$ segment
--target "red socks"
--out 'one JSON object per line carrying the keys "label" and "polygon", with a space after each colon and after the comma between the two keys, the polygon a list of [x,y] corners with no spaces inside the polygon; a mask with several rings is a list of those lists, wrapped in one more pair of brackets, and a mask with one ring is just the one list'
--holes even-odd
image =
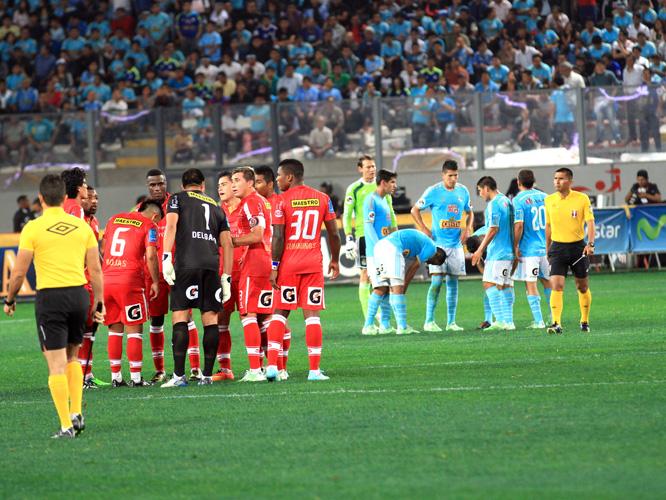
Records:
{"label": "red socks", "polygon": [[189,338],[187,354],[188,352],[188,355],[191,369],[200,369],[200,361],[199,338],[198,331],[195,322],[191,320],[188,323],[188,340]]}
{"label": "red socks", "polygon": [[262,364],[260,351],[261,345],[261,333],[257,322],[257,318],[248,316],[241,321],[243,327],[246,349],[248,357],[250,369],[255,370],[259,370]]}
{"label": "red socks", "polygon": [[153,361],[156,371],[161,372],[165,372],[164,365],[164,326],[150,326],[150,341]]}
{"label": "red socks", "polygon": [[[121,369],[121,364],[123,345],[123,333],[108,331],[108,355],[112,374],[120,373]],[[85,358],[81,363],[85,364]]]}
{"label": "red socks", "polygon": [[[91,350],[92,348],[92,333],[93,332],[89,331],[84,333],[83,341],[80,348],[78,352],[78,359],[84,372],[84,379],[90,376],[92,369],[93,359]],[[88,361],[87,368],[86,365],[86,361]]]}
{"label": "red socks", "polygon": [[140,375],[142,370],[142,348],[143,346],[141,333],[131,333],[127,335],[127,355],[129,362],[131,375],[133,380],[140,379]]}
{"label": "red socks", "polygon": [[291,331],[287,325],[283,338],[282,344],[282,348],[279,355],[278,362],[278,369],[286,370],[287,368],[288,355],[291,341]]}
{"label": "red socks", "polygon": [[274,314],[268,328],[267,335],[267,342],[268,366],[277,366],[280,370],[280,353],[282,350],[282,345],[285,332],[286,319],[283,315]]}
{"label": "red socks", "polygon": [[231,370],[231,362],[230,355],[232,346],[232,342],[228,325],[218,325],[219,337],[219,341],[217,353],[217,359],[222,370]]}
{"label": "red socks", "polygon": [[310,370],[319,370],[322,347],[322,330],[319,317],[310,317],[305,320],[306,329],[305,333],[306,339],[306,344],[308,351]]}

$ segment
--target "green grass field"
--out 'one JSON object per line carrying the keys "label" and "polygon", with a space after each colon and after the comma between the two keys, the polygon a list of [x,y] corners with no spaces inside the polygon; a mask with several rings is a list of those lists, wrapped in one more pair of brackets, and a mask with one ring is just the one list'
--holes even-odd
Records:
{"label": "green grass field", "polygon": [[[666,491],[666,335],[664,331],[664,273],[593,275],[592,334],[577,332],[578,306],[572,280],[565,295],[563,337],[520,329],[510,333],[481,333],[475,329],[483,316],[479,281],[465,281],[460,286],[459,324],[467,329],[460,334],[420,334],[409,337],[361,337],[356,287],[329,287],[326,300],[323,365],[332,380],[309,384],[301,314],[292,315],[291,379],[286,383],[253,385],[230,383],[180,389],[101,389],[84,394],[88,429],[75,442],[49,440],[58,423],[46,386],[46,367],[38,349],[31,305],[19,305],[17,320],[0,319],[0,422],[2,441],[0,497],[83,498],[151,497],[414,498],[424,497],[565,498],[575,497],[662,498]],[[408,293],[410,323],[422,325],[427,285],[418,283]],[[97,336],[95,373],[109,379],[105,330]],[[235,323],[233,357],[237,376],[247,367],[239,325]],[[517,326],[529,324],[529,310],[519,283],[515,310]],[[146,337],[145,375],[150,376],[153,368]],[[445,313],[443,301],[437,313],[441,325]]]}

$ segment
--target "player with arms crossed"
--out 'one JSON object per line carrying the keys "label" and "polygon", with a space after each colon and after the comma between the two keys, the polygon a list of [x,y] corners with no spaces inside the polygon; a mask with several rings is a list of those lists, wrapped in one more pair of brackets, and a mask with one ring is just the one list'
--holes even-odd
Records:
{"label": "player with arms crossed", "polygon": [[472,256],[472,265],[478,265],[487,247],[487,255],[483,275],[483,285],[490,304],[491,310],[497,321],[485,330],[516,330],[513,321],[513,305],[515,297],[511,277],[514,257],[513,250],[512,208],[510,200],[504,195],[498,191],[496,182],[491,176],[483,176],[477,183],[478,194],[487,202],[485,213],[485,224],[488,229],[479,247]]}
{"label": "player with arms crossed", "polygon": [[155,201],[147,200],[142,203],[136,212],[120,213],[110,218],[107,223],[103,247],[104,298],[106,309],[105,325],[108,326],[108,353],[112,376],[112,387],[128,386],[122,377],[121,366],[123,333],[127,333],[127,356],[129,361],[131,379],[129,385],[135,387],[153,385],[142,378],[143,344],[143,324],[147,321],[148,315],[145,287],[144,266],[149,270],[150,298],[156,297],[159,292],[159,277],[157,252],[158,232],[156,224],[163,218],[162,205]]}
{"label": "player with arms crossed", "polygon": [[[411,210],[411,214],[418,228],[428,236],[433,238],[436,244],[445,250],[447,258],[441,266],[430,265],[431,285],[428,292],[426,307],[426,317],[423,329],[427,332],[440,332],[443,330],[435,323],[435,312],[445,274],[446,275],[447,307],[447,331],[460,331],[464,329],[456,324],[456,315],[458,299],[458,277],[466,274],[463,244],[472,233],[474,220],[468,188],[458,183],[458,163],[453,160],[446,160],[442,167],[442,182],[429,187]],[[429,230],[423,222],[421,211],[431,209],[432,217],[432,226]],[[463,216],[467,218],[463,227]]]}
{"label": "player with arms crossed", "polygon": [[[592,297],[589,287],[589,256],[594,253],[595,239],[595,228],[594,217],[589,198],[586,194],[571,190],[573,172],[567,168],[561,168],[555,171],[554,180],[555,192],[545,197],[546,223],[546,249],[551,269],[551,284],[553,289],[550,302],[551,312],[553,322],[547,329],[548,333],[562,334],[561,319],[563,304],[563,292],[568,268],[573,272],[578,293],[580,312],[580,328],[582,332],[590,332],[589,315]],[[585,242],[585,226],[587,226],[587,242]]]}
{"label": "player with arms crossed", "polygon": [[239,236],[232,238],[234,247],[243,247],[239,288],[239,309],[249,363],[249,369],[240,381],[247,382],[256,382],[265,381],[266,377],[262,371],[261,338],[259,322],[263,323],[273,313],[273,290],[269,281],[271,269],[271,248],[272,228],[271,209],[266,199],[259,195],[254,188],[255,174],[251,166],[235,168],[232,174],[232,190],[235,196],[240,199],[238,225]]}
{"label": "player with arms crossed", "polygon": [[528,328],[534,329],[545,328],[540,303],[540,296],[537,285],[538,280],[542,282],[547,301],[549,302],[551,289],[550,282],[550,270],[546,256],[545,233],[545,226],[546,222],[544,200],[546,196],[544,192],[534,188],[535,178],[532,170],[521,170],[518,175],[518,187],[520,191],[512,201],[514,209],[514,253],[518,263],[513,279],[517,281],[524,281],[526,286],[528,303],[533,316],[533,322]]}
{"label": "player with arms crossed", "polygon": [[[387,200],[395,192],[397,185],[397,174],[386,170],[380,170],[377,175],[377,190],[367,197],[364,204],[364,219],[365,229],[367,269],[373,288],[378,286],[379,278],[374,261],[374,248],[378,241],[397,230],[397,221],[392,207]],[[371,292],[368,304],[368,311],[362,331],[363,335],[389,334],[395,332],[390,324],[391,307],[388,294],[381,296]],[[374,320],[378,309],[381,309],[380,324],[379,330],[375,325]]]}
{"label": "player with arms crossed", "polygon": [[320,319],[320,311],[325,308],[323,262],[321,247],[321,225],[325,224],[331,256],[328,268],[329,277],[334,280],[339,274],[339,254],[341,245],[332,203],[326,194],[303,184],[304,165],[294,158],[281,161],[278,168],[277,183],[281,193],[279,204],[275,212],[275,232],[272,244],[272,269],[270,277],[271,283],[277,294],[274,314],[268,330],[268,363],[266,374],[267,380],[282,380],[277,369],[277,361],[284,336],[287,319],[291,311],[300,307],[303,311],[306,345],[308,350],[309,364],[308,381],[322,381],[330,379],[320,369],[323,336]]}
{"label": "player with arms crossed", "polygon": [[[231,277],[227,274],[219,275],[219,247],[223,248],[224,270],[232,269],[233,251],[227,221],[217,202],[205,194],[205,177],[200,170],[193,168],[185,171],[182,176],[182,191],[171,196],[168,205],[167,221],[164,238],[163,271],[165,281],[172,286],[170,297],[173,324],[172,343],[174,362],[174,376],[161,387],[186,387],[185,368],[185,358],[188,342],[188,319],[193,308],[200,309],[204,330],[204,370],[199,385],[212,385],[212,371],[214,367],[219,341],[217,314],[222,303],[229,299],[231,292]],[[171,261],[174,244],[177,249],[175,263]]]}
{"label": "player with arms crossed", "polygon": [[437,247],[431,238],[419,231],[414,229],[397,230],[378,242],[374,248],[374,265],[378,276],[373,294],[377,295],[382,298],[390,292],[390,303],[397,322],[397,335],[419,333],[407,324],[406,290],[409,284],[418,270],[420,263],[432,265],[442,265],[446,258],[445,250]]}

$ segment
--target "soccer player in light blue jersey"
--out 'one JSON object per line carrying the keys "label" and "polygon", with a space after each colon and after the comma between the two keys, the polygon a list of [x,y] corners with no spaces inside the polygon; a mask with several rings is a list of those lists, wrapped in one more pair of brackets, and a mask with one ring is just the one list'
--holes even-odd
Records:
{"label": "soccer player in light blue jersey", "polygon": [[[368,276],[374,289],[378,286],[379,278],[374,260],[374,247],[381,240],[397,229],[397,222],[393,208],[388,200],[395,191],[397,186],[397,174],[387,170],[381,170],[377,173],[376,180],[377,188],[375,192],[367,196],[364,202],[363,209],[364,230],[366,245],[366,260]],[[387,334],[395,332],[390,323],[391,308],[388,294],[381,296],[371,292],[368,303],[368,311],[362,331],[363,335]],[[381,309],[380,325],[378,330],[374,322],[378,309]]]}
{"label": "soccer player in light blue jersey", "polygon": [[405,294],[407,287],[419,268],[419,264],[439,265],[443,264],[446,258],[445,250],[436,246],[432,239],[416,229],[405,229],[393,232],[388,236],[378,241],[374,248],[374,263],[378,277],[373,293],[382,297],[390,292],[390,304],[396,319],[398,335],[418,333],[418,331],[407,325],[406,299]]}
{"label": "soccer player in light blue jersey", "polygon": [[497,321],[486,330],[516,330],[513,321],[513,305],[515,298],[511,276],[514,257],[513,248],[513,221],[511,201],[504,195],[498,191],[495,179],[489,176],[483,176],[477,183],[478,194],[488,203],[485,212],[485,219],[488,230],[481,244],[472,257],[472,265],[477,265],[486,249],[487,253],[483,276],[483,283],[490,305],[492,312]]}
{"label": "soccer player in light blue jersey", "polygon": [[546,328],[540,306],[540,297],[537,285],[538,279],[542,282],[547,303],[549,304],[551,288],[550,281],[550,270],[546,254],[545,228],[546,220],[544,200],[547,194],[534,188],[535,178],[532,170],[521,170],[518,175],[519,194],[512,200],[514,209],[514,253],[518,263],[513,279],[517,281],[524,281],[526,285],[527,298],[533,317],[533,322],[528,328],[537,329]]}
{"label": "soccer player in light blue jersey", "polygon": [[[426,319],[423,327],[425,332],[440,332],[443,330],[435,323],[435,311],[444,279],[446,274],[447,331],[460,331],[464,329],[456,324],[456,314],[458,299],[458,277],[466,274],[463,244],[473,231],[473,213],[470,203],[469,189],[458,183],[458,166],[455,160],[446,160],[442,168],[442,182],[428,187],[411,211],[412,216],[418,228],[424,233],[435,240],[436,245],[445,250],[447,257],[445,263],[440,266],[430,265],[431,285],[428,292],[426,307]],[[432,217],[431,230],[426,227],[422,218],[421,211],[430,209]]]}

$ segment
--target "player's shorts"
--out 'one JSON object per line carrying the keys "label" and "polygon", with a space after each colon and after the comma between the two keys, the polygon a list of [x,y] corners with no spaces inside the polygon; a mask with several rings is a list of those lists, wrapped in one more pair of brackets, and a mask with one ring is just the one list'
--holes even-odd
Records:
{"label": "player's shorts", "polygon": [[462,246],[458,247],[450,248],[443,248],[446,254],[446,261],[441,265],[428,265],[429,273],[432,274],[446,274],[454,276],[462,276],[466,275],[464,250]]}
{"label": "player's shorts", "polygon": [[104,292],[104,298],[106,311],[105,326],[120,323],[126,326],[140,325],[148,320],[148,309],[145,291],[143,287],[115,285],[105,285]]}
{"label": "player's shorts", "polygon": [[363,236],[358,238],[356,242],[357,248],[356,247],[357,253],[355,263],[355,267],[362,269],[367,269],[366,244],[365,237]]}
{"label": "player's shorts", "polygon": [[373,265],[374,269],[373,288],[388,286],[404,286],[405,272],[406,267],[404,255],[390,242],[386,239],[382,239],[375,245],[374,250]]}
{"label": "player's shorts", "polygon": [[64,349],[68,344],[81,345],[89,308],[89,295],[83,286],[69,287],[38,290],[36,294],[35,307],[35,314],[40,345],[43,350],[51,350]]}
{"label": "player's shorts", "polygon": [[521,257],[513,277],[513,279],[517,281],[536,282],[539,278],[546,279],[550,279],[550,267],[546,256],[534,256],[532,257]]}
{"label": "player's shorts", "polygon": [[260,314],[272,314],[274,309],[273,302],[273,290],[268,276],[263,277],[251,276],[247,276],[242,273],[239,281],[238,298],[238,309],[241,316],[251,313]]}
{"label": "player's shorts", "polygon": [[163,280],[160,274],[159,285],[159,291],[157,297],[151,300],[149,292],[152,281],[150,278],[147,279],[145,285],[146,294],[148,298],[148,313],[151,318],[166,315],[169,311],[169,301],[170,287],[167,282]]}
{"label": "player's shorts", "polygon": [[548,254],[548,260],[550,264],[550,275],[566,276],[570,268],[575,278],[584,278],[588,276],[589,264],[589,260],[587,256],[583,256],[583,251],[585,247],[585,242],[581,240],[580,242],[564,243],[552,242]]}
{"label": "player's shorts", "polygon": [[89,283],[83,286],[88,294],[89,300],[89,305],[88,312],[86,320],[86,331],[89,331],[92,326],[94,322],[94,315],[96,307],[94,293],[92,287],[93,286]]}
{"label": "player's shorts", "polygon": [[294,310],[300,307],[302,310],[321,310],[325,309],[324,285],[324,275],[320,271],[319,273],[297,274],[286,275],[280,274],[277,281],[280,290],[276,293],[275,304],[275,309]]}
{"label": "player's shorts", "polygon": [[511,274],[512,262],[511,260],[496,260],[494,261],[487,261],[486,260],[482,279],[484,282],[493,283],[497,285],[503,286],[512,284]]}
{"label": "player's shorts", "polygon": [[180,311],[192,309],[198,309],[202,312],[219,312],[221,304],[221,282],[217,271],[205,269],[176,269],[176,278],[175,283],[171,288],[170,293],[171,311]]}
{"label": "player's shorts", "polygon": [[231,295],[230,299],[223,304],[222,309],[227,312],[231,313],[235,311],[240,310],[239,291],[239,281],[232,279],[231,284]]}

